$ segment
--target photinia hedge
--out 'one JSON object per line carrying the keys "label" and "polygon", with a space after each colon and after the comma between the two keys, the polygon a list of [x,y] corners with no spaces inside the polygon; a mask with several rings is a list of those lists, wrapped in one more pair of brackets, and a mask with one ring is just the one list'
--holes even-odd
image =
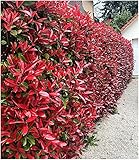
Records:
{"label": "photinia hedge", "polygon": [[84,144],[84,140],[89,132],[93,131],[96,120],[109,112],[114,108],[118,99],[126,87],[132,76],[133,64],[133,51],[130,42],[126,40],[119,34],[115,32],[112,28],[100,23],[93,23],[88,14],[81,13],[78,6],[69,6],[67,2],[49,1],[40,1],[32,2],[27,6],[27,2],[19,1],[2,2],[2,27],[1,32],[2,38],[1,42],[2,46],[2,60],[1,64],[2,76],[2,82],[1,86],[2,94],[2,113],[1,125],[2,130],[1,134],[2,140],[2,158],[27,158],[31,159],[38,158],[74,158],[78,157]]}

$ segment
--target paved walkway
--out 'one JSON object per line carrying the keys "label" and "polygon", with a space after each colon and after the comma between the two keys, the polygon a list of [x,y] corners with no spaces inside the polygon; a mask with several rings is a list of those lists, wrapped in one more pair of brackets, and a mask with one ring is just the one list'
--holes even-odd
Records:
{"label": "paved walkway", "polygon": [[97,142],[98,146],[90,146],[86,152],[84,152],[81,158],[88,159],[137,159],[138,157],[138,80],[136,79],[132,79],[132,80],[125,91],[124,92],[121,98],[119,99],[118,104],[118,114],[108,116],[110,117],[108,118],[104,118],[104,120],[96,127],[97,134],[96,138],[100,140]]}

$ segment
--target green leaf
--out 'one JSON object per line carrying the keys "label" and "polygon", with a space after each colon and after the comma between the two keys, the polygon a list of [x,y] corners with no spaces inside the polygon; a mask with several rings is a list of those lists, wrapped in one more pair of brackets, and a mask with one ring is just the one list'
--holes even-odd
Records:
{"label": "green leaf", "polygon": [[18,57],[22,59],[24,61],[26,61],[26,59],[23,54],[19,52],[18,55]]}
{"label": "green leaf", "polygon": [[8,67],[8,61],[4,61],[4,66],[7,67]]}
{"label": "green leaf", "polygon": [[25,97],[29,94],[27,92],[23,92],[20,94],[24,97]]}
{"label": "green leaf", "polygon": [[79,120],[75,118],[73,120],[74,123],[78,124],[79,122]]}
{"label": "green leaf", "polygon": [[29,150],[31,146],[28,142],[26,146],[24,146],[24,150],[26,151],[30,151]]}
{"label": "green leaf", "polygon": [[4,98],[6,97],[6,94],[5,93],[1,93],[1,97]]}
{"label": "green leaf", "polygon": [[32,1],[26,1],[22,4],[25,6],[31,6],[36,2]]}
{"label": "green leaf", "polygon": [[67,133],[63,132],[62,133],[62,138],[61,136],[62,140],[66,141],[68,138],[68,137]]}
{"label": "green leaf", "polygon": [[74,19],[71,18],[67,18],[67,22],[70,22]]}
{"label": "green leaf", "polygon": [[4,62],[0,62],[0,66],[3,66],[4,64]]}
{"label": "green leaf", "polygon": [[45,53],[44,56],[46,60],[49,60],[50,57],[48,53]]}
{"label": "green leaf", "polygon": [[17,26],[15,25],[14,25],[10,28],[15,28]]}
{"label": "green leaf", "polygon": [[27,82],[24,82],[20,84],[22,85],[28,89],[28,83]]}
{"label": "green leaf", "polygon": [[10,73],[8,74],[9,78],[10,78],[14,80],[15,79],[13,75],[13,74]]}
{"label": "green leaf", "polygon": [[35,140],[33,136],[32,135],[29,135],[25,136],[22,140],[22,144],[26,152],[27,151],[34,145],[35,145]]}
{"label": "green leaf", "polygon": [[8,43],[4,40],[1,40],[1,45],[6,45]]}
{"label": "green leaf", "polygon": [[84,139],[84,143],[86,143],[86,146],[84,147],[88,147],[89,145],[92,146],[97,146],[97,143],[96,142],[100,140],[97,140],[97,138],[95,136],[96,133],[90,136],[87,136],[85,140]]}
{"label": "green leaf", "polygon": [[27,138],[25,137],[24,136],[23,140],[22,144],[23,142],[23,146],[26,146],[27,142]]}
{"label": "green leaf", "polygon": [[55,60],[52,56],[50,59],[51,61],[55,61]]}
{"label": "green leaf", "polygon": [[20,34],[19,33],[16,37],[20,42],[20,40],[25,41],[27,38],[26,37]]}
{"label": "green leaf", "polygon": [[67,90],[62,90],[62,97],[64,98],[68,98],[69,96],[69,94]]}
{"label": "green leaf", "polygon": [[16,30],[11,30],[10,34],[16,37],[18,33]]}
{"label": "green leaf", "polygon": [[32,135],[28,135],[27,139],[28,139],[30,144],[33,145],[35,145],[35,140],[33,136]]}
{"label": "green leaf", "polygon": [[69,99],[70,98],[63,98],[62,96],[62,100],[64,107],[65,110],[67,107],[67,103]]}
{"label": "green leaf", "polygon": [[2,99],[4,100],[0,100],[1,104],[5,104],[6,99]]}
{"label": "green leaf", "polygon": [[75,100],[73,101],[79,101],[80,98],[77,96],[73,96],[71,97]]}
{"label": "green leaf", "polygon": [[14,152],[9,149],[7,149],[6,152],[10,154]]}

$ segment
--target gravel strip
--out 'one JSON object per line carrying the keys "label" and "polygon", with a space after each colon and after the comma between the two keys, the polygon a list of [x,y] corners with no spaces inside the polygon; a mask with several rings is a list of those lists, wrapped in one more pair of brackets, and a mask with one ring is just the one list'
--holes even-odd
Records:
{"label": "gravel strip", "polygon": [[138,159],[138,79],[135,78],[129,83],[127,88],[124,92],[122,96],[119,100],[117,104],[118,104],[118,114],[111,115],[107,118],[104,118],[96,128],[97,134],[96,138],[100,141],[97,142],[98,146],[89,146],[87,150],[88,151],[83,152],[83,155],[80,157],[83,159]]}

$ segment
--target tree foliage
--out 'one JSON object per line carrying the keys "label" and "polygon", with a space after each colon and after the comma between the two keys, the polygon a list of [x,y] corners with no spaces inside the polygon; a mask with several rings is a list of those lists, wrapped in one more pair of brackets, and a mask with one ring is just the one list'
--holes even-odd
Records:
{"label": "tree foliage", "polygon": [[116,14],[118,14],[122,13],[123,9],[124,10],[131,12],[132,16],[134,16],[138,11],[138,1],[106,1],[102,2],[103,4],[103,8],[99,10],[103,11],[102,12],[102,14],[101,18],[105,19],[103,20],[109,19],[113,19]]}
{"label": "tree foliage", "polygon": [[131,12],[126,10],[122,10],[122,12],[114,16],[113,20],[110,22],[110,26],[112,26],[116,31],[120,32],[120,27],[121,29],[124,25],[125,24],[131,19],[132,15],[132,13]]}

